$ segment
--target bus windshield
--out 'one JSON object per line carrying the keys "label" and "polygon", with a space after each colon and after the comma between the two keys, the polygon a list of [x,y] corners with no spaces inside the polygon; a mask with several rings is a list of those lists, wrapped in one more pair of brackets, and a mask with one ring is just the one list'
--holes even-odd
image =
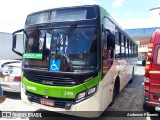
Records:
{"label": "bus windshield", "polygon": [[[97,66],[97,29],[96,27],[84,28],[79,28],[75,27],[77,28],[69,28],[51,29],[47,29],[43,30],[37,29],[25,32],[27,33],[25,44],[26,47],[25,50],[26,53],[41,53],[42,55],[42,60],[40,61],[48,61],[48,59],[61,59],[62,63],[61,64],[61,71],[67,72],[86,71],[96,70]],[[31,63],[28,64],[37,67],[42,67],[42,66],[42,64],[35,64],[35,61],[38,62],[38,60],[27,60],[28,59],[24,60]],[[48,67],[47,63],[43,67]]]}

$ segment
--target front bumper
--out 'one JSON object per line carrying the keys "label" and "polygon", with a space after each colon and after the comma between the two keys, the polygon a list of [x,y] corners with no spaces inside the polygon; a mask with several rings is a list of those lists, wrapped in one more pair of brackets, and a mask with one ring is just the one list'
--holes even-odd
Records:
{"label": "front bumper", "polygon": [[90,98],[85,100],[78,103],[72,104],[71,108],[68,110],[64,108],[60,108],[52,107],[40,104],[34,102],[30,102],[27,97],[22,88],[21,93],[21,97],[24,102],[31,105],[38,107],[38,108],[50,111],[52,111],[64,114],[76,116],[87,117],[96,117],[100,116],[101,112],[102,113],[100,105],[101,105],[99,100],[97,99],[96,94],[91,97]]}
{"label": "front bumper", "polygon": [[151,104],[155,106],[151,106],[155,108],[156,109],[154,110],[160,112],[160,103],[153,102],[149,101],[146,101],[146,104],[148,105]]}

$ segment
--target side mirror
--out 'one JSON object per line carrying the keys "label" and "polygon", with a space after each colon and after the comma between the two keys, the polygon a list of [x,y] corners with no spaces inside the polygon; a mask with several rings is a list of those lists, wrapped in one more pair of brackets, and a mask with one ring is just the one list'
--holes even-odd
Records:
{"label": "side mirror", "polygon": [[13,35],[13,41],[12,48],[15,49],[16,47],[16,45],[17,35]]}
{"label": "side mirror", "polygon": [[19,56],[23,56],[21,55],[23,54],[15,50],[16,49],[16,45],[17,37],[16,33],[24,32],[25,34],[25,30],[23,29],[19,29],[21,30],[16,31],[12,34],[13,38],[12,36],[13,43],[12,41],[12,51],[19,55]]}

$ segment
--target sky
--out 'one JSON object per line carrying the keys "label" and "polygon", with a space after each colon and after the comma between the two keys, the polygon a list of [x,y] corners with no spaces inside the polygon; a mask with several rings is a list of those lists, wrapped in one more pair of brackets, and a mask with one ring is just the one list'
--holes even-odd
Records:
{"label": "sky", "polygon": [[24,27],[25,20],[27,15],[33,12],[53,8],[68,6],[72,6],[88,4],[96,4],[100,5],[106,9],[109,13],[117,22],[122,28],[127,29],[139,28],[156,27],[160,27],[160,19],[159,10],[149,10],[156,7],[160,7],[160,0],[2,0],[0,6],[0,32],[7,32],[11,33],[15,31]]}

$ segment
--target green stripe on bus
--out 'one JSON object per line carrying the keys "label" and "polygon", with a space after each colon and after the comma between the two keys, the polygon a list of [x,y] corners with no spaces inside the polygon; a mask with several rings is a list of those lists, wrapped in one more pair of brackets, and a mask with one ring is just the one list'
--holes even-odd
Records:
{"label": "green stripe on bus", "polygon": [[97,85],[101,80],[101,73],[99,73],[98,76],[97,76],[94,78],[93,78],[87,82],[84,83],[84,84],[88,89],[93,87]]}
{"label": "green stripe on bus", "polygon": [[83,84],[78,85],[73,87],[57,86],[54,86],[44,85],[32,82],[28,80],[24,77],[23,78],[23,82],[26,88],[26,90],[31,92],[37,94],[45,96],[60,98],[64,98],[75,99],[78,93],[79,93],[87,89],[88,87],[88,89],[93,87],[99,83],[100,79],[100,75],[98,75],[98,76],[94,78]]}
{"label": "green stripe on bus", "polygon": [[23,56],[23,58],[27,58],[38,59],[42,59],[42,53],[24,53]]}

